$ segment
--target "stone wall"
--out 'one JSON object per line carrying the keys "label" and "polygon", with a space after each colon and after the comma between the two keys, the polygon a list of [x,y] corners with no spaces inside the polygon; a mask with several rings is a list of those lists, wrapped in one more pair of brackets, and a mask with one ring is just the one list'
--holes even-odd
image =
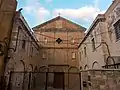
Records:
{"label": "stone wall", "polygon": [[[4,69],[5,65],[5,63],[7,60],[6,56],[7,58],[7,52],[6,54],[7,50],[8,47],[6,46],[8,46],[11,32],[12,28],[13,20],[16,10],[17,4],[16,0],[0,0],[0,44],[4,47],[2,47],[4,51],[3,50],[4,54],[5,55],[1,55],[0,58],[0,88],[1,86],[1,76],[3,76]],[[6,43],[7,45],[4,44]],[[5,40],[6,38],[6,41]]]}
{"label": "stone wall", "polygon": [[82,72],[82,90],[108,90],[106,89],[113,90],[119,90],[120,86],[120,70],[90,70]]}
{"label": "stone wall", "polygon": [[[36,67],[39,67],[40,62],[41,58],[38,56],[40,56],[39,49],[40,51],[39,47],[38,43],[37,45],[36,39],[33,35],[33,33],[30,28],[27,27],[30,27],[25,25],[27,25],[25,20],[24,19],[24,18],[21,13],[22,12],[16,12],[13,23],[13,26],[11,35],[10,40],[11,38],[10,45],[8,55],[9,58],[6,63],[5,71],[4,76],[5,76],[5,80],[4,80],[7,88],[8,86],[9,79],[10,73],[11,72],[15,71],[18,72],[30,72],[34,71]],[[19,88],[21,84],[19,84],[19,83],[23,81],[24,77],[24,74],[18,73],[14,75],[13,76],[14,79],[13,79],[13,83],[18,83],[18,86]],[[17,80],[16,78],[20,78],[18,79]]]}
{"label": "stone wall", "polygon": [[[42,60],[41,65],[46,65],[53,64],[57,65],[66,64],[73,66],[79,67],[79,62],[78,57],[79,59],[78,49],[77,49],[80,42],[81,42],[81,38],[85,37],[84,36],[84,32],[85,28],[83,28],[83,27],[72,22],[59,16],[55,18],[42,24],[37,26],[34,28],[33,29],[41,47],[41,51],[42,51],[41,53],[43,56]],[[60,43],[56,42],[56,41],[59,37],[62,41]],[[72,58],[73,54],[73,53],[75,53],[74,56],[76,57]]]}

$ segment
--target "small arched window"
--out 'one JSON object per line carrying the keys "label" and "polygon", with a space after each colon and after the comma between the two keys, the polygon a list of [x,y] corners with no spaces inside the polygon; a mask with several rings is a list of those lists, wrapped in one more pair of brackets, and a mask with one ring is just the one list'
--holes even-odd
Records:
{"label": "small arched window", "polygon": [[45,45],[48,41],[47,38],[44,38]]}
{"label": "small arched window", "polygon": [[75,44],[75,39],[73,38],[72,37],[71,44]]}
{"label": "small arched window", "polygon": [[43,52],[42,57],[44,60],[46,57],[46,52]]}
{"label": "small arched window", "polygon": [[22,49],[25,49],[26,44],[26,40],[23,40],[22,43]]}
{"label": "small arched window", "polygon": [[85,58],[87,54],[86,50],[86,47],[84,47],[84,52]]}
{"label": "small arched window", "polygon": [[76,57],[76,53],[74,52],[72,52],[72,59],[75,59]]}

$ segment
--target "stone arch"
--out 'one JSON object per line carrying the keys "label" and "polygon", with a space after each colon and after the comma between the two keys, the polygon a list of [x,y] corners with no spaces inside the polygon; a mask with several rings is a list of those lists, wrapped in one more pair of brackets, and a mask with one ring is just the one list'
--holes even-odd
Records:
{"label": "stone arch", "polygon": [[[100,69],[100,65],[96,60],[94,63],[93,61],[92,68],[93,69]],[[96,66],[97,64],[97,68]]]}
{"label": "stone arch", "polygon": [[33,65],[31,64],[28,65],[28,70],[26,70],[32,72],[33,70]]}
{"label": "stone arch", "polygon": [[[36,66],[35,65],[34,72],[37,72],[31,76],[33,76],[32,79],[33,77],[33,82],[38,83],[39,83],[39,86],[42,87],[38,89],[42,90],[44,87],[44,85],[46,81],[46,77],[47,73],[46,73],[48,69],[46,66],[40,66],[42,67]],[[48,73],[48,75],[49,75],[49,74]],[[47,75],[47,77],[48,77],[48,76]],[[43,82],[40,82],[41,81]]]}
{"label": "stone arch", "polygon": [[53,73],[54,72],[64,72],[64,69],[61,67],[54,67]]}
{"label": "stone arch", "polygon": [[[116,68],[115,63],[115,61],[113,57],[109,56],[108,55],[106,62],[106,66],[108,69],[109,61],[110,63],[110,64],[114,65],[114,68]],[[111,59],[113,61],[110,62]]]}
{"label": "stone arch", "polygon": [[20,60],[20,62],[16,62],[15,64],[14,71],[20,72],[24,72],[25,70],[25,64],[23,60]]}
{"label": "stone arch", "polygon": [[38,72],[39,71],[37,66],[35,66],[34,71],[34,72]]}
{"label": "stone arch", "polygon": [[39,72],[48,72],[48,67],[44,66],[40,66],[42,67],[39,67]]}
{"label": "stone arch", "polygon": [[[54,66],[56,67],[51,68],[53,67],[50,68],[54,71],[53,72],[49,74],[49,78],[50,76],[49,81],[50,83],[49,84],[53,86],[54,87],[55,87],[59,85],[61,87],[63,87],[63,84],[65,84],[63,78],[64,80],[65,74],[65,72],[63,67],[59,66]],[[54,82],[53,84],[51,83]]]}
{"label": "stone arch", "polygon": [[76,66],[71,66],[70,68],[69,66],[68,72],[70,72],[70,70],[74,72],[79,71],[79,68],[75,67]]}
{"label": "stone arch", "polygon": [[89,68],[89,66],[87,64],[84,66],[84,70],[90,69]]}

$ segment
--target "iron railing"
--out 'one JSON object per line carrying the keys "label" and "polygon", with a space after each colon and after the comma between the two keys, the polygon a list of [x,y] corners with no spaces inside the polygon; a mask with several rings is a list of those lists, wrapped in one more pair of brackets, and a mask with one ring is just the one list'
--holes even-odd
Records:
{"label": "iron railing", "polygon": [[6,86],[6,90],[108,90],[106,89],[113,90],[119,90],[120,88],[120,70],[118,69],[102,69],[98,70],[90,70],[75,72],[11,72],[8,83]]}
{"label": "iron railing", "polygon": [[80,73],[70,72],[71,73],[61,72],[11,72],[10,77],[9,75],[9,79],[8,83],[9,82],[6,86],[6,90],[81,90],[80,84],[81,82],[81,78]]}

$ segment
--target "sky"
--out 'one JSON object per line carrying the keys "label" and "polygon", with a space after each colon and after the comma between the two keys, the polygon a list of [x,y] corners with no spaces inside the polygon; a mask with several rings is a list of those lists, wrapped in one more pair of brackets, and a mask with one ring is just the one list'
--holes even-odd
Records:
{"label": "sky", "polygon": [[63,17],[76,23],[84,27],[89,28],[95,18],[98,14],[103,14],[108,8],[112,2],[114,0],[16,0],[18,1],[18,5],[17,10],[21,8],[23,8],[22,13],[31,28],[40,24],[49,20],[58,16],[59,14],[62,18]]}

